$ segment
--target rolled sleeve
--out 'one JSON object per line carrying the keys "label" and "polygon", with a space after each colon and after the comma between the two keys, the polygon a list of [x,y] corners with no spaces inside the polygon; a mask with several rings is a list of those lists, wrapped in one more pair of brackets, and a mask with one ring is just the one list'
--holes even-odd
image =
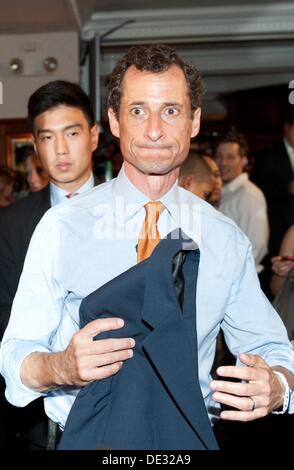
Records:
{"label": "rolled sleeve", "polygon": [[64,293],[55,276],[58,265],[59,241],[59,231],[55,223],[54,214],[50,209],[39,223],[32,237],[24,265],[17,292],[13,302],[11,316],[3,338],[0,354],[1,362],[1,372],[6,382],[6,390],[5,394],[8,401],[14,405],[22,407],[26,405],[43,394],[30,389],[23,384],[20,377],[20,371],[23,360],[33,352],[52,352],[52,339],[60,322],[62,311],[62,301]]}
{"label": "rolled sleeve", "polygon": [[[22,383],[20,375],[21,366],[24,359],[33,352],[50,352],[46,348],[31,342],[23,341],[8,341],[1,345],[0,355],[1,355],[1,373],[4,377],[6,382],[6,388],[5,395],[8,401],[15,406],[19,407],[23,407],[25,406],[40,396],[45,396],[46,393],[37,392],[27,387]],[[5,353],[6,362],[2,361],[2,357]]]}
{"label": "rolled sleeve", "polygon": [[[271,368],[278,365],[284,367],[294,374],[294,348],[288,338],[286,329],[280,317],[263,293],[260,289],[250,245],[249,244],[243,265],[240,266],[238,275],[232,287],[230,297],[222,326],[227,344],[232,353],[238,358],[241,353],[254,354],[261,356]],[[290,413],[294,413],[294,395],[292,394],[289,410]]]}

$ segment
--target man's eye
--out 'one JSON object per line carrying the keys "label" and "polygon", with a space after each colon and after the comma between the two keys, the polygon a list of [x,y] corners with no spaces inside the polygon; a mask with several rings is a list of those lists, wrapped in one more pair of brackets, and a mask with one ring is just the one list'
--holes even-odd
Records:
{"label": "man's eye", "polygon": [[42,141],[46,140],[50,140],[51,138],[51,136],[49,135],[45,135],[41,137],[41,138]]}
{"label": "man's eye", "polygon": [[167,115],[171,116],[175,116],[179,114],[179,110],[175,108],[167,108],[165,112]]}
{"label": "man's eye", "polygon": [[144,111],[140,108],[133,108],[132,110],[131,108],[131,113],[136,116],[139,116],[144,114]]}

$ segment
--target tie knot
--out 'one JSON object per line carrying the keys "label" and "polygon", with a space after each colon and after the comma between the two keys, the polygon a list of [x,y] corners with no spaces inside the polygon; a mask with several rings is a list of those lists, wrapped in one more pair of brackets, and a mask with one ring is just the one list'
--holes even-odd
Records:
{"label": "tie knot", "polygon": [[160,215],[166,207],[159,201],[150,201],[144,205],[146,212],[146,216],[148,220],[148,225],[155,224],[153,223],[157,224]]}

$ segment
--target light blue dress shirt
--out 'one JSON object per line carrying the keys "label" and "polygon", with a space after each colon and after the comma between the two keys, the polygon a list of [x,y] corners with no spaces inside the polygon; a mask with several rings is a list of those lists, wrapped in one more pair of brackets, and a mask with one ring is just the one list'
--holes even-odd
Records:
{"label": "light blue dress shirt", "polygon": [[[69,192],[57,186],[53,183],[51,181],[50,186],[50,195],[51,207],[53,207],[58,204],[64,202],[68,201],[70,200],[66,197],[68,193]],[[92,172],[90,176],[88,179],[75,193],[78,195],[83,193],[93,188],[94,186],[94,177]]]}
{"label": "light blue dress shirt", "polygon": [[[63,351],[79,327],[79,305],[83,298],[136,263],[136,246],[140,229],[145,217],[144,204],[149,200],[127,179],[123,168],[117,178],[71,200],[71,204],[61,204],[49,210],[39,224],[32,238],[12,310],[10,321],[2,342],[1,355],[1,371],[7,381],[6,398],[16,406],[24,406],[42,394],[34,391],[23,385],[20,379],[20,367],[25,357],[33,351]],[[211,366],[214,358],[216,336],[222,326],[230,350],[237,356],[242,352],[259,354],[271,365],[283,365],[294,373],[294,351],[288,340],[286,331],[280,319],[260,289],[249,242],[247,238],[234,223],[208,204],[175,184],[161,200],[166,207],[160,217],[158,226],[161,237],[178,227],[198,243],[200,250],[200,261],[196,295],[199,380],[205,402],[211,419],[218,412],[218,405],[212,400],[209,387]],[[78,390],[63,387],[44,394],[46,414],[63,427]],[[294,412],[293,398],[290,409]]]}

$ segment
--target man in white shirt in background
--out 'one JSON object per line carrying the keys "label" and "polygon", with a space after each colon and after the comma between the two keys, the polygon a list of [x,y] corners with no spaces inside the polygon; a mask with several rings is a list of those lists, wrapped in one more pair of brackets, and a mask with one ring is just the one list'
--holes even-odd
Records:
{"label": "man in white shirt in background", "polygon": [[218,209],[225,215],[232,219],[248,237],[252,245],[254,257],[257,273],[261,273],[263,269],[261,262],[267,253],[267,248],[269,232],[266,201],[262,191],[254,184],[249,180],[248,175],[244,170],[248,162],[248,148],[246,140],[242,134],[232,129],[227,134],[220,138],[215,151],[215,158],[219,167],[224,186],[223,185],[221,200]]}

